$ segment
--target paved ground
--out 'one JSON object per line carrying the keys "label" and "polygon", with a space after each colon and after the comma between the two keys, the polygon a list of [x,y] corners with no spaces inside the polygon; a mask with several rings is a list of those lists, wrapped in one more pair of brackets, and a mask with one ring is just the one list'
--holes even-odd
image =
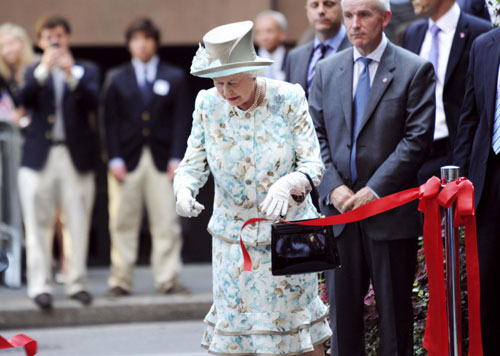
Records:
{"label": "paved ground", "polygon": [[20,329],[80,325],[140,322],[192,320],[201,320],[209,309],[212,300],[211,265],[207,264],[185,265],[179,280],[191,291],[191,295],[160,295],[154,289],[150,267],[138,267],[135,272],[134,279],[134,292],[131,296],[115,299],[106,297],[109,270],[101,268],[89,270],[90,291],[96,297],[91,307],[83,307],[78,303],[65,297],[62,285],[56,286],[55,295],[54,310],[48,313],[40,311],[26,295],[26,288],[12,289],[0,286],[0,329]]}
{"label": "paved ground", "polygon": [[[24,333],[37,340],[39,352],[36,356],[161,356],[204,356],[208,354],[200,346],[204,328],[202,321],[184,321],[175,322],[135,323],[92,326],[80,326],[36,329],[14,330],[6,330],[1,332],[4,337],[9,338],[19,333]],[[21,353],[11,351],[10,355],[14,356]],[[9,352],[4,355],[9,356]]]}

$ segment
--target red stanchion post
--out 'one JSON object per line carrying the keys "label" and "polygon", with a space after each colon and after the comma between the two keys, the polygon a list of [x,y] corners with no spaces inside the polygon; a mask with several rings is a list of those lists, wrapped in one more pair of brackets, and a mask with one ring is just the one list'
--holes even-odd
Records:
{"label": "red stanchion post", "polygon": [[[461,356],[460,320],[461,316],[460,309],[459,261],[458,256],[458,229],[454,227],[453,221],[454,217],[455,204],[445,210],[445,228],[446,274],[446,285],[447,307],[448,324],[449,350],[449,356]],[[455,166],[443,166],[441,169],[441,175],[443,186],[459,178],[459,167]]]}

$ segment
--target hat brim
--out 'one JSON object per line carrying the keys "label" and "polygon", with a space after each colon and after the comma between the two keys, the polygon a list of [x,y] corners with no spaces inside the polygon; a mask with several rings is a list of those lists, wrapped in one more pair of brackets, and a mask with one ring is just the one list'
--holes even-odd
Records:
{"label": "hat brim", "polygon": [[204,78],[211,78],[222,77],[231,75],[243,72],[262,69],[272,64],[274,61],[261,57],[257,57],[255,61],[247,62],[243,62],[233,63],[225,65],[221,65],[214,67],[209,67],[205,69],[193,72],[191,72],[192,75]]}

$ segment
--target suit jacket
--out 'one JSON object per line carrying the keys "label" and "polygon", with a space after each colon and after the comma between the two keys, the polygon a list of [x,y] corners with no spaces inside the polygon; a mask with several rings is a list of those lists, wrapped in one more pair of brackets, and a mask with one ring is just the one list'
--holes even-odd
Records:
{"label": "suit jacket", "polygon": [[[97,162],[97,150],[96,113],[98,104],[99,88],[99,70],[95,65],[88,62],[76,61],[76,65],[83,67],[83,74],[75,90],[71,90],[65,85],[63,97],[63,114],[66,142],[75,168],[82,173],[94,169]],[[53,126],[55,122],[55,96],[52,77],[50,77],[45,85],[40,85],[34,76],[34,71],[39,63],[27,68],[25,75],[25,86],[19,91],[19,100],[31,113],[32,122],[25,130],[25,141],[23,147],[22,160],[21,165],[37,170],[42,169],[47,157],[51,144]]]}
{"label": "suit jacket", "polygon": [[105,106],[104,110],[108,155],[110,159],[119,157],[125,160],[127,170],[131,171],[135,169],[139,161],[143,146],[148,145],[152,152],[153,159],[158,170],[162,171],[166,170],[169,159],[174,158],[182,159],[190,127],[190,108],[192,104],[185,74],[180,68],[160,62],[157,71],[157,76],[152,88],[151,100],[146,104],[142,98],[133,66],[130,62],[112,70],[113,75],[109,78],[104,102]]}
{"label": "suit jacket", "polygon": [[[314,46],[314,40],[307,43],[290,51],[286,59],[285,68],[285,81],[292,83],[299,83],[307,94],[308,89],[307,86],[307,79],[309,64],[311,58],[313,54]],[[348,39],[347,34],[342,41],[337,52],[341,51],[352,46]]]}
{"label": "suit jacket", "polygon": [[[445,76],[443,95],[443,101],[447,125],[449,130],[449,152],[452,152],[454,145],[460,113],[461,106],[465,91],[465,83],[466,75],[469,63],[469,54],[472,43],[477,37],[491,28],[491,24],[478,18],[461,11],[459,19],[453,40]],[[403,47],[419,55],[428,27],[428,19],[424,19],[410,25],[404,34]]]}
{"label": "suit jacket", "polygon": [[486,0],[458,0],[457,2],[460,6],[462,10],[470,14],[481,18],[491,23],[491,18],[487,7]]}
{"label": "suit jacket", "polygon": [[496,29],[477,38],[472,45],[466,90],[454,153],[454,161],[461,169],[461,175],[467,176],[475,186],[475,202],[477,207],[480,201],[487,173],[487,161],[491,148],[492,130],[495,113],[498,73],[500,58],[500,29]]}
{"label": "suit jacket", "polygon": [[[434,71],[431,64],[410,52],[388,42],[375,75],[357,141],[357,154],[356,159],[358,178],[356,183],[352,184],[350,177],[350,154],[352,141],[351,136],[353,113],[353,49],[349,49],[334,55],[318,64],[309,100],[311,113],[319,140],[326,171],[322,182],[319,187],[320,203],[324,215],[335,215],[339,213],[333,206],[326,204],[330,192],[335,188],[344,184],[350,187],[354,192],[367,185],[382,197],[417,185],[417,172],[425,157],[425,153],[432,141],[435,110],[435,86]],[[418,236],[420,228],[419,215],[415,202],[359,222],[364,230],[370,231],[370,236],[377,240],[392,240]],[[339,235],[344,226],[334,226],[335,235]]]}

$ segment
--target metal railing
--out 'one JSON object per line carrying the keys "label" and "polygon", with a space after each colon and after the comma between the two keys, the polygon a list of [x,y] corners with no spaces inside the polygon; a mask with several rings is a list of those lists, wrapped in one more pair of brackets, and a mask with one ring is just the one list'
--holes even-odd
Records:
{"label": "metal railing", "polygon": [[5,271],[3,275],[3,281],[6,286],[16,288],[21,287],[22,256],[23,238],[22,218],[18,192],[17,179],[17,174],[20,162],[21,135],[17,127],[9,121],[0,121],[0,250],[4,251],[7,257],[9,266]]}

